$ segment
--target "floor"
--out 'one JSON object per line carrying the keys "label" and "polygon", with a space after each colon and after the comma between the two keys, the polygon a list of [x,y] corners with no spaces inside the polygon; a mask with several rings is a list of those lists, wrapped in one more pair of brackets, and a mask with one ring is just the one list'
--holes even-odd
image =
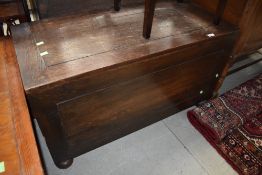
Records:
{"label": "floor", "polygon": [[[37,133],[39,137],[42,152],[48,175],[192,175],[230,175],[237,174],[209,144],[192,126],[187,119],[186,114],[189,108],[152,125],[131,134],[74,159],[74,163],[70,168],[63,170],[56,168],[52,160],[41,132],[37,125]],[[242,70],[227,77],[219,92],[222,93],[236,86],[262,72],[262,61],[252,66]],[[249,56],[251,60],[262,56],[259,52]]]}

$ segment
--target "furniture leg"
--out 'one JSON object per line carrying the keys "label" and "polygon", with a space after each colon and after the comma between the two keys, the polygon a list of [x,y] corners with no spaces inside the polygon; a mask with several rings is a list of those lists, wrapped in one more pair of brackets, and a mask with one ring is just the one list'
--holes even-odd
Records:
{"label": "furniture leg", "polygon": [[69,168],[72,164],[73,163],[73,159],[69,159],[69,160],[59,162],[55,162],[56,166],[61,169],[65,169]]}
{"label": "furniture leg", "polygon": [[220,22],[226,6],[227,2],[227,0],[219,0],[215,15],[214,19],[214,23],[215,25],[219,25]]}
{"label": "furniture leg", "polygon": [[4,34],[3,22],[0,22],[0,37],[5,35]]}
{"label": "furniture leg", "polygon": [[121,7],[121,0],[114,0],[114,7],[115,11],[119,11]]}
{"label": "furniture leg", "polygon": [[147,39],[150,38],[152,26],[154,14],[155,8],[156,0],[145,0],[145,9],[144,16],[143,33],[143,37]]}
{"label": "furniture leg", "polygon": [[29,10],[28,5],[26,0],[22,0],[23,7],[27,21],[30,22],[31,22],[31,19]]}

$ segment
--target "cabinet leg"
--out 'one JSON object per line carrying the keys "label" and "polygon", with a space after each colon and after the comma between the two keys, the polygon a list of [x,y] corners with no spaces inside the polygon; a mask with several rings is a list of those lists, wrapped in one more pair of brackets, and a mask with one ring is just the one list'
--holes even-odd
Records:
{"label": "cabinet leg", "polygon": [[155,8],[156,0],[145,0],[145,6],[144,17],[143,34],[144,38],[148,39],[149,38],[150,38],[152,26],[154,14]]}
{"label": "cabinet leg", "polygon": [[115,11],[119,11],[121,7],[121,0],[114,0],[114,7]]}
{"label": "cabinet leg", "polygon": [[72,164],[73,163],[73,159],[67,159],[69,160],[59,162],[55,162],[56,166],[61,169],[65,169],[69,168]]}

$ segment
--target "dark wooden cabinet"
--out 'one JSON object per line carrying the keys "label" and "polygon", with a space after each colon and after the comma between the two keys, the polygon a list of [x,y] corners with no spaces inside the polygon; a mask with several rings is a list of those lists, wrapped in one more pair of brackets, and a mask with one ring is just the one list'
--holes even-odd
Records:
{"label": "dark wooden cabinet", "polygon": [[117,13],[106,12],[89,15],[74,16],[47,20],[18,26],[13,29],[13,39],[25,90],[31,113],[37,120],[45,138],[54,161],[58,166],[63,168],[70,164],[73,158],[151,124],[158,121],[200,101],[212,97],[220,75],[230,55],[238,30],[225,22],[216,27],[212,22],[213,16],[190,4],[175,5],[167,3],[160,3],[155,15],[151,39],[145,40],[142,36],[143,14],[143,5],[125,9]]}

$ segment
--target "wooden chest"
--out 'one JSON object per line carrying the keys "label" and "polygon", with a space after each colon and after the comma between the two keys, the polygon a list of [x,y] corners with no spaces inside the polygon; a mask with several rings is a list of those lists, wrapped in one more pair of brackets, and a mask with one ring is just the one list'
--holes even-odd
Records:
{"label": "wooden chest", "polygon": [[[225,23],[217,27],[212,25],[212,17],[193,6],[184,4],[173,7],[163,2],[156,11],[152,33],[150,40],[145,40],[142,36],[143,12],[143,6],[134,8],[127,8],[118,13],[106,12],[91,15],[57,19],[22,25],[13,29],[13,36],[18,60],[26,94],[30,107],[32,116],[36,118],[45,137],[46,141],[55,163],[61,167],[61,163],[119,138],[171,115],[180,110],[193,105],[200,101],[211,97],[220,74],[228,58],[238,31]],[[214,34],[211,38],[208,34]]]}

